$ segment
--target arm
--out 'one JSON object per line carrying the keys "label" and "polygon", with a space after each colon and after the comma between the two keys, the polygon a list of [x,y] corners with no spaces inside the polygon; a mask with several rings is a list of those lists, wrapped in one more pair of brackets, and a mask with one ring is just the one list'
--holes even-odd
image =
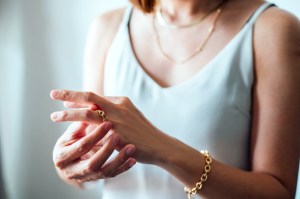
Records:
{"label": "arm", "polygon": [[[299,133],[300,125],[300,27],[299,20],[281,11],[271,9],[263,14],[256,25],[254,35],[254,42],[256,62],[256,81],[253,93],[253,113],[252,136],[252,172],[246,172],[224,165],[220,162],[214,161],[212,167],[212,171],[209,176],[209,179],[200,193],[204,196],[210,198],[293,198],[296,190],[297,174],[299,161],[300,141]],[[193,187],[201,175],[201,171],[204,165],[204,158],[187,147],[181,150],[176,150],[174,144],[170,144],[163,150],[166,154],[162,154],[160,165],[189,187]],[[173,150],[179,151],[173,154],[173,158],[169,153]],[[189,154],[193,154],[192,158]],[[172,157],[171,161],[168,157]]]}

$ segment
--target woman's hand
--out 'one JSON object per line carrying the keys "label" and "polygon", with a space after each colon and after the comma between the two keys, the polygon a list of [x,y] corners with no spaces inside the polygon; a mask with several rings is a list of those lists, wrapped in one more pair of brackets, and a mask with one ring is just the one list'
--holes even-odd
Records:
{"label": "woman's hand", "polygon": [[[53,160],[58,174],[63,180],[69,184],[82,188],[81,183],[84,182],[113,177],[126,171],[134,165],[136,161],[131,157],[135,151],[135,147],[132,145],[127,145],[122,148],[119,146],[120,138],[111,129],[113,125],[109,122],[104,122],[96,127],[90,128],[91,132],[88,132],[89,125],[87,123],[75,122],[70,125],[66,131],[58,140],[54,148],[53,155]],[[113,159],[108,160],[115,149],[121,150]]]}
{"label": "woman's hand", "polygon": [[[112,123],[114,132],[120,137],[120,148],[130,143],[136,147],[136,152],[134,157],[138,161],[143,163],[154,164],[159,160],[160,148],[165,145],[166,140],[170,140],[171,138],[154,127],[137,109],[127,97],[102,97],[90,92],[78,92],[63,90],[64,91],[57,90],[51,91],[51,97],[56,100],[64,101],[70,108],[73,104],[79,107],[89,107],[94,106],[98,107],[106,113],[108,121]],[[96,111],[89,109],[76,109],[74,110],[67,110],[53,113],[51,116],[52,120],[56,122],[77,121],[85,122],[91,124],[102,124],[102,119]],[[102,156],[107,156],[102,152]]]}

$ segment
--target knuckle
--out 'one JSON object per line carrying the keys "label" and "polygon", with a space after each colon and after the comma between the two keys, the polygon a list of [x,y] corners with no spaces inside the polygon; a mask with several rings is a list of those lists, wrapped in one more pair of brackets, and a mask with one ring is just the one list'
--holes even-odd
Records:
{"label": "knuckle", "polygon": [[86,102],[91,102],[94,98],[95,94],[92,92],[85,92],[84,94],[84,98]]}
{"label": "knuckle", "polygon": [[128,154],[127,156],[126,152],[122,152],[124,153],[119,153],[119,157],[118,155],[117,160],[119,163],[120,164],[124,164],[128,158]]}
{"label": "knuckle", "polygon": [[83,171],[84,176],[85,175],[90,174],[96,172],[96,169],[93,163],[89,162],[84,170]]}
{"label": "knuckle", "polygon": [[62,168],[64,163],[64,161],[60,158],[56,156],[53,158],[53,160],[55,167],[60,168]]}
{"label": "knuckle", "polygon": [[64,120],[68,118],[69,114],[67,111],[62,111],[60,115],[61,115],[61,119]]}
{"label": "knuckle", "polygon": [[102,171],[98,171],[96,172],[91,176],[89,176],[91,180],[94,180],[103,179],[104,177],[102,173]]}
{"label": "knuckle", "polygon": [[89,150],[91,143],[90,144],[89,140],[83,139],[79,144],[78,149],[79,147],[79,151],[83,151],[84,152]]}
{"label": "knuckle", "polygon": [[93,114],[91,110],[87,109],[83,110],[83,114],[82,112],[84,118],[88,118],[88,119],[92,118]]}
{"label": "knuckle", "polygon": [[128,97],[122,96],[124,97],[120,97],[120,104],[128,104],[130,101]]}
{"label": "knuckle", "polygon": [[93,168],[92,167],[88,167],[83,170],[83,175],[88,175],[92,173],[93,172]]}
{"label": "knuckle", "polygon": [[114,132],[113,132],[108,139],[109,139],[107,143],[106,142],[106,146],[107,144],[106,151],[112,150],[110,149],[116,145],[118,145],[120,138],[118,134]]}
{"label": "knuckle", "polygon": [[64,104],[65,107],[70,108],[76,107],[78,105],[76,103],[72,102],[65,101]]}
{"label": "knuckle", "polygon": [[63,99],[68,98],[69,94],[70,93],[66,90],[63,90],[61,93],[62,98],[65,98]]}
{"label": "knuckle", "polygon": [[119,110],[118,111],[121,116],[126,116],[124,117],[128,116],[128,112],[129,112],[127,108],[123,106],[119,107]]}

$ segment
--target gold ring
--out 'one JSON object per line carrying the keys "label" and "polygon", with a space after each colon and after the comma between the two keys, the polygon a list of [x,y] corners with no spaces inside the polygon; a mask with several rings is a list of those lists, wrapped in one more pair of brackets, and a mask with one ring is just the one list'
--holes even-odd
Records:
{"label": "gold ring", "polygon": [[102,110],[96,110],[96,111],[100,117],[101,117],[103,122],[105,122],[107,119],[105,112]]}

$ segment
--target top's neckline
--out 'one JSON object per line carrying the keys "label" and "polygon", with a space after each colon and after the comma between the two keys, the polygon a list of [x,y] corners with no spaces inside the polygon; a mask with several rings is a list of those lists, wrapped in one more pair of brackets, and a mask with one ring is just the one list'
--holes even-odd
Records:
{"label": "top's neckline", "polygon": [[[131,40],[129,25],[130,18],[132,13],[132,8],[129,9],[131,9],[129,14],[128,15],[127,23],[124,23],[126,27],[124,28],[126,29],[127,41],[130,48],[129,53],[137,68],[140,71],[147,81],[157,89],[164,92],[170,92],[188,88],[188,87],[192,87],[195,82],[203,75],[214,67],[213,66],[219,64],[213,64],[223,57],[222,55],[226,53],[232,46],[240,42],[237,42],[249,28],[253,24],[248,21],[247,21],[240,31],[238,31],[222,49],[215,55],[202,67],[195,74],[189,78],[177,84],[170,86],[164,87],[162,86],[157,82],[147,73],[142,65],[138,60],[135,53],[134,52]],[[253,13],[255,14],[266,4],[271,4],[269,3],[265,3],[258,7],[258,9]],[[253,15],[249,18],[253,18],[254,16]]]}

